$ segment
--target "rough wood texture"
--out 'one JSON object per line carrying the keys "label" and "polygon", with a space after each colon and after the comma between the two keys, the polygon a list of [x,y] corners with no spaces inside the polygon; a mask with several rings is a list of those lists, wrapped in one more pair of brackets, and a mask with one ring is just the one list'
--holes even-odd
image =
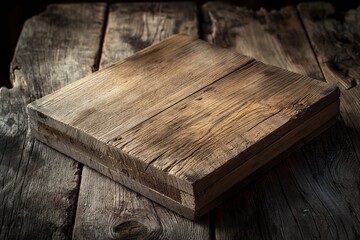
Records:
{"label": "rough wood texture", "polygon": [[136,52],[152,44],[163,40],[172,34],[181,33],[185,33],[194,37],[198,36],[198,29],[197,8],[195,3],[187,2],[168,3],[164,2],[160,3],[143,3],[121,4],[113,4],[110,8],[106,33],[106,41],[104,45],[101,60],[101,67],[108,66],[116,61],[127,58]]}
{"label": "rough wood texture", "polygon": [[[360,179],[359,173],[360,169],[359,165],[360,159],[360,87],[359,89],[360,78],[360,6],[356,9],[343,13],[336,11],[332,5],[328,3],[303,3],[298,6],[299,12],[321,68],[325,77],[326,81],[338,85],[341,91],[341,102],[340,109],[343,122],[345,126],[342,126],[333,139],[336,139],[337,150],[339,150],[334,153],[343,152],[345,156],[338,157],[335,164],[339,166],[335,176],[334,187],[331,192],[330,199],[346,213],[347,218],[340,217],[337,222],[340,226],[338,231],[344,236],[355,239],[359,238],[360,234],[360,225],[359,221],[360,211],[359,203],[360,189],[359,185]],[[351,141],[341,141],[342,135],[347,132],[350,137]],[[355,150],[355,154],[352,149],[348,150],[352,146]]]}
{"label": "rough wood texture", "polygon": [[[171,212],[142,196],[130,190],[89,168],[84,165],[74,231],[74,238],[79,239],[203,239],[209,239],[209,230],[208,217],[206,216],[196,222],[191,221]],[[117,60],[123,59],[131,55],[136,51],[161,40],[172,34],[183,32],[197,37],[197,14],[196,5],[189,3],[180,3],[174,4],[134,3],[132,4],[119,4],[111,5],[109,13],[107,29],[101,59],[100,68],[106,67]]]}
{"label": "rough wood texture", "polygon": [[[170,38],[158,46],[151,47],[109,67],[104,71],[97,72],[72,84],[65,86],[61,91],[57,91],[52,95],[43,97],[40,103],[36,101],[30,105],[47,115],[57,115],[54,121],[58,121],[64,124],[75,125],[83,131],[77,133],[79,136],[84,133],[110,145],[115,145],[120,134],[130,129],[149,118],[170,107],[190,95],[249,62],[250,58],[230,52],[222,53],[222,49],[214,48],[200,40],[195,40],[184,35],[177,35],[176,37]],[[69,107],[73,107],[76,111],[69,111]],[[215,61],[208,61],[209,58],[214,59],[219,58]],[[99,121],[105,114],[107,118]],[[44,122],[53,120],[43,118]],[[203,56],[198,52],[206,52]],[[94,105],[90,110],[89,105]],[[92,96],[91,101],[88,96]]]}
{"label": "rough wood texture", "polygon": [[298,6],[300,16],[301,16],[316,54],[317,58],[326,80],[328,82],[338,85],[342,91],[341,102],[341,114],[346,125],[359,159],[360,159],[360,71],[360,6],[356,9],[343,13],[337,12],[330,3],[303,3]]}
{"label": "rough wood texture", "polygon": [[[337,116],[339,91],[332,85],[313,80],[307,77],[264,64],[222,48],[216,48],[205,42],[185,35],[174,35],[158,44],[147,48],[128,58],[65,87],[28,105],[30,124],[34,135],[42,141],[134,190],[184,216],[191,218],[198,216],[199,209],[204,209],[214,200],[240,180],[238,176],[246,176],[265,164],[265,160],[274,158],[300,140],[310,134],[310,126],[317,128]],[[308,120],[319,114],[323,114],[316,119]],[[91,102],[87,99],[92,96]]]}
{"label": "rough wood texture", "polygon": [[[358,206],[359,192],[359,172],[360,166],[353,147],[347,134],[348,129],[341,122],[332,128],[290,157],[277,167],[256,182],[243,189],[236,197],[231,199],[217,209],[215,217],[215,236],[219,239],[326,239],[357,239],[359,235],[359,210]],[[276,11],[267,12],[263,10],[256,12],[243,8],[239,8],[219,3],[208,3],[203,7],[203,12],[209,22],[207,35],[211,39],[217,39],[216,43],[224,46],[233,45],[239,50],[243,50],[252,57],[256,57],[268,63],[272,63],[272,59],[282,59],[282,62],[275,60],[274,64],[311,76],[321,78],[321,72],[317,65],[304,31],[301,27],[301,23],[294,8],[287,8]],[[265,42],[254,44],[253,42],[241,39],[247,39],[250,34],[253,39],[263,38]],[[298,53],[308,56],[306,62],[299,58]],[[273,33],[280,36],[290,36],[281,39],[274,38]],[[280,45],[283,50],[276,53],[272,52]],[[257,21],[263,21],[263,27],[259,27]],[[246,16],[235,20],[233,16]],[[273,27],[273,31],[267,31],[268,27]],[[291,36],[297,36],[294,42]],[[314,32],[321,31],[317,27]],[[214,12],[218,17],[212,17]],[[338,44],[333,42],[333,47]]]}
{"label": "rough wood texture", "polygon": [[[358,28],[359,10],[351,10],[344,15],[337,12],[328,4],[303,4],[298,9],[326,79],[337,84],[342,90],[341,110],[345,125],[341,122],[292,156],[281,165],[218,208],[208,230],[207,221],[194,224],[141,197],[86,167],[83,172],[81,192],[76,223],[82,222],[75,234],[75,238],[94,239],[138,238],[197,239],[315,239],[359,239],[359,231],[359,143],[358,90]],[[96,51],[94,41],[89,48],[88,41],[93,41],[92,29],[99,24],[92,13],[86,21],[74,22],[88,27],[70,31],[65,25],[74,23],[65,19],[83,18],[83,9],[79,12],[73,4],[69,16],[53,6],[40,18],[47,23],[45,30],[21,42],[24,47],[28,46],[23,52],[22,65],[14,64],[10,72],[15,86],[12,90],[0,89],[0,200],[0,239],[19,239],[70,238],[75,198],[73,192],[79,179],[76,175],[78,168],[69,159],[36,141],[30,141],[26,134],[27,126],[25,111],[26,103],[59,88],[65,82],[71,81],[89,73],[92,65],[96,68]],[[204,10],[205,23],[200,19],[200,26],[207,26],[203,36],[215,36],[217,43],[223,46],[235,46],[239,50],[268,63],[284,67],[315,78],[323,78],[310,49],[296,16],[293,7],[269,12],[263,10],[255,12],[249,10],[223,6],[210,3],[205,9],[213,4],[218,7],[211,9],[212,21]],[[160,12],[164,13],[160,4],[149,13],[140,9],[137,18],[125,17],[127,24],[137,23],[136,34],[129,34],[128,43],[120,38],[118,30],[111,32],[113,46],[108,48],[110,58],[102,62],[109,64],[115,60],[125,58],[134,52],[128,48],[140,49],[150,44],[153,36],[147,28],[132,19],[142,19],[150,25],[155,26]],[[83,32],[87,33],[85,42],[78,46],[81,51],[76,54],[74,64],[80,59],[86,59],[75,71],[72,64],[67,66],[76,72],[81,71],[78,77],[61,71],[61,78],[51,77],[55,72],[45,62],[48,57],[55,59],[52,64],[60,68],[55,63],[65,64],[72,52],[71,45]],[[24,27],[24,31],[37,33],[44,25],[37,22],[40,17],[36,17],[36,25],[31,18]],[[112,26],[122,31],[134,32],[116,20]],[[164,17],[158,24],[171,32],[171,26],[165,23],[169,19]],[[188,28],[190,32],[196,32],[196,24],[192,22]],[[120,4],[124,10],[121,16],[129,16],[125,7]],[[50,55],[45,52],[48,48],[55,49]],[[217,14],[224,8],[228,9],[223,15]],[[29,45],[33,38],[40,43]],[[37,57],[39,52],[47,58]],[[268,52],[264,57],[260,52]],[[61,169],[69,169],[67,174]],[[41,65],[32,64],[41,61]],[[119,51],[124,52],[115,57]],[[61,188],[57,187],[62,180]]]}
{"label": "rough wood texture", "polygon": [[39,142],[29,137],[27,133],[27,118],[25,107],[27,103],[44,95],[48,94],[74,80],[89,74],[96,65],[101,40],[105,9],[105,4],[70,4],[66,5],[51,5],[41,14],[32,18],[26,22],[22,31],[11,66],[11,79],[14,87],[10,90],[4,88],[0,90],[0,206],[0,239],[70,239],[74,217],[79,184],[79,164],[74,161]]}
{"label": "rough wood texture", "polygon": [[243,54],[254,58],[265,63],[279,67],[317,79],[322,79],[322,75],[314,58],[314,53],[310,50],[310,45],[305,34],[295,8],[289,6],[276,11],[275,10],[267,12],[264,8],[258,11],[254,11],[247,8],[234,6],[221,2],[210,2],[203,5],[204,26],[203,35],[204,39],[216,45],[224,47],[230,47]]}

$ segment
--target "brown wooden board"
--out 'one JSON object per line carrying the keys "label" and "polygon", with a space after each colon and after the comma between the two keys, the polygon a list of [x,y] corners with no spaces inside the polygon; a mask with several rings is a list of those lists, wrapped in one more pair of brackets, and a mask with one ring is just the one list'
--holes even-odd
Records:
{"label": "brown wooden board", "polygon": [[335,86],[318,81],[311,80],[307,77],[258,62],[252,59],[221,48],[212,47],[206,42],[184,35],[175,35],[159,43],[147,48],[128,58],[65,87],[58,91],[28,105],[29,121],[34,135],[41,140],[132,189],[189,218],[197,217],[217,197],[242,179],[243,175],[249,174],[309,134],[310,126],[315,129],[333,118],[337,118],[339,92]]}
{"label": "brown wooden board", "polygon": [[236,6],[222,2],[209,2],[202,6],[204,21],[203,38],[213,44],[219,46],[233,49],[240,53],[254,58],[267,64],[273,65],[282,68],[317,79],[323,79],[322,73],[319,69],[310,45],[301,23],[299,19],[295,8],[290,6],[285,7],[278,11],[274,10],[270,11],[263,9],[256,11],[251,10],[245,7]]}
{"label": "brown wooden board", "polygon": [[299,12],[318,60],[321,69],[327,82],[338,85],[342,93],[340,110],[342,117],[346,125],[358,157],[360,159],[360,70],[360,6],[356,9],[350,10],[344,13],[336,10],[330,3],[319,2],[317,3],[302,3],[298,5]]}
{"label": "brown wooden board", "polygon": [[[234,198],[230,199],[216,209],[214,216],[215,227],[214,234],[216,239],[357,239],[359,235],[359,186],[360,177],[359,173],[360,165],[354,149],[357,145],[351,142],[347,133],[354,137],[357,128],[346,127],[341,120],[333,127],[288,158],[282,157],[284,161],[278,166],[256,181],[241,190]],[[277,10],[267,11],[263,10],[255,11],[222,3],[209,3],[203,6],[203,14],[206,20],[206,38],[213,43],[235,49],[268,63],[283,67],[289,70],[320,79],[324,79],[304,30],[297,11],[294,7],[288,7]],[[311,12],[315,20],[308,20],[304,21],[307,32],[310,32],[308,25],[312,25],[310,39],[316,37],[317,48],[323,47],[324,42],[329,47],[320,51],[313,46],[318,57],[336,50],[337,54],[348,52],[336,41],[337,35],[334,31],[331,40],[325,33],[324,28],[332,28],[330,23],[321,24],[325,21],[334,22],[334,16],[338,16],[338,24],[342,23],[341,14],[333,9],[331,14],[327,14],[320,6],[329,5],[324,3],[308,4],[302,3],[307,6],[300,8],[300,16],[304,19],[304,11]],[[342,115],[342,117],[351,116],[354,123],[358,121],[356,115],[356,101],[354,97],[350,104],[341,100],[341,108],[350,110],[351,114]],[[354,41],[357,31],[345,31],[360,25],[352,24],[342,28],[346,33],[336,33],[349,37]],[[347,15],[355,14],[356,10],[350,10]],[[353,43],[345,46],[357,46]],[[316,16],[323,16],[321,20]],[[360,19],[352,17],[347,19]]]}
{"label": "brown wooden board", "polygon": [[54,150],[29,136],[26,109],[26,104],[92,72],[98,66],[98,54],[101,47],[102,30],[104,25],[106,4],[99,3],[94,4],[79,4],[49,5],[44,12],[26,21],[19,39],[11,66],[11,80],[13,84],[13,89],[0,88],[0,239],[70,239],[74,222],[80,176],[81,166],[70,158]]}
{"label": "brown wooden board", "polygon": [[[190,239],[209,239],[209,218],[207,214],[197,221],[191,221],[157,204],[137,193],[123,186],[88,167],[83,167],[78,204],[73,235],[74,239]],[[118,60],[128,57],[136,51],[140,50],[173,34],[181,32],[197,36],[198,31],[197,12],[196,3],[161,3],[121,3],[110,5],[106,32],[100,64],[100,69],[110,65]]]}
{"label": "brown wooden board", "polygon": [[[327,80],[337,84],[342,91],[341,111],[343,117],[335,126],[294,154],[258,181],[253,183],[215,210],[209,230],[207,224],[190,222],[86,167],[81,174],[81,166],[60,153],[29,137],[27,133],[27,118],[25,107],[27,103],[97,69],[102,37],[106,19],[96,17],[98,12],[105,15],[105,5],[92,7],[86,4],[67,5],[52,5],[41,15],[28,20],[23,30],[10,72],[14,89],[0,89],[0,178],[3,186],[0,191],[1,205],[1,220],[0,239],[21,239],[44,238],[69,239],[76,211],[76,222],[73,237],[87,239],[139,238],[180,239],[267,239],[290,238],[357,239],[359,235],[359,174],[358,79],[356,74],[358,27],[358,9],[339,13],[328,3],[311,3],[301,4],[296,12],[294,8],[285,8],[278,11],[254,11],[220,3],[208,3],[205,7],[213,5],[209,10],[211,17],[204,11],[199,20],[200,31],[207,40],[218,39],[213,43],[228,47],[236,46],[236,50],[262,61],[322,80],[322,69]],[[173,21],[175,14],[161,4],[145,5],[138,9],[119,5],[117,21],[107,24],[113,26],[111,45],[107,50],[104,42],[102,61],[107,65],[118,59],[127,56],[164,36],[163,31],[170,33],[172,28],[193,31],[183,21]],[[321,68],[316,68],[316,59],[311,57],[312,51],[303,29],[305,28]],[[121,32],[130,33],[131,38],[121,39]],[[67,64],[70,57],[81,65]],[[157,37],[151,36],[149,29],[154,29]],[[78,205],[76,209],[78,189],[81,183]],[[250,178],[236,186],[244,186]],[[84,33],[87,39],[78,41]],[[312,134],[322,132],[321,127]],[[196,26],[196,20],[188,25]],[[106,54],[110,56],[109,60],[104,59]],[[180,16],[185,22],[189,18]],[[304,139],[312,139],[311,134]],[[303,25],[298,19],[300,15]],[[329,127],[327,122],[323,128]],[[128,14],[128,10],[135,14]]]}

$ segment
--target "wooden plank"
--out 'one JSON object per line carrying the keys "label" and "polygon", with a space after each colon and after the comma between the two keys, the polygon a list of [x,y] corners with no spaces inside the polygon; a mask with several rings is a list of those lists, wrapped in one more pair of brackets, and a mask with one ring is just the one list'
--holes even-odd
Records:
{"label": "wooden plank", "polygon": [[[227,50],[216,48],[205,42],[185,35],[175,35],[109,67],[82,79],[30,104],[28,108],[33,134],[42,141],[119,182],[182,215],[191,218],[198,216],[197,210],[203,208],[239,180],[228,176],[237,167],[247,164],[233,176],[247,175],[265,163],[265,159],[272,159],[309,134],[305,129],[312,125],[316,129],[334,117],[337,113],[338,104],[330,105],[338,100],[339,92],[335,86],[255,61]],[[310,124],[307,120],[324,112],[320,120]],[[261,152],[269,146],[277,146],[275,151]],[[284,137],[289,131],[298,130],[290,137]],[[227,178],[225,186],[217,181]],[[88,96],[93,96],[90,102]]]}
{"label": "wooden plank", "polygon": [[0,90],[0,199],[0,239],[67,239],[71,238],[71,230],[73,225],[80,178],[79,173],[81,169],[78,163],[35,140],[29,137],[27,130],[28,126],[25,108],[27,103],[46,94],[50,93],[70,82],[92,72],[97,63],[98,52],[100,47],[106,4],[72,4],[70,5],[50,5],[43,13],[28,20],[24,25],[11,66],[11,80],[14,87],[9,90],[4,88]]}
{"label": "wooden plank", "polygon": [[[360,7],[343,13],[339,12],[329,3],[322,3],[303,3],[298,5],[299,14],[301,18],[314,50],[322,71],[325,77],[326,81],[338,85],[341,91],[341,103],[340,108],[342,119],[344,123],[341,129],[342,133],[348,133],[352,142],[347,139],[346,143],[341,140],[342,134],[334,133],[336,141],[341,143],[336,145],[338,152],[346,152],[347,158],[336,158],[333,166],[342,166],[335,169],[340,173],[335,175],[334,180],[334,188],[331,189],[329,199],[330,204],[336,204],[336,206],[346,206],[345,210],[347,218],[342,218],[342,225],[338,232],[349,238],[358,238],[360,230],[359,218],[360,214],[359,204],[360,198],[360,190],[358,186],[360,181],[359,172],[360,150],[360,103],[359,105],[360,94],[359,81],[360,83],[359,67],[360,59],[359,54]],[[353,147],[356,151],[348,151],[349,146]],[[327,151],[322,148],[318,148],[322,151]],[[306,157],[311,158],[311,153]]]}
{"label": "wooden plank", "polygon": [[[30,109],[34,108],[49,116],[55,116],[54,120],[67,125],[74,125],[83,132],[107,144],[112,144],[119,135],[140,123],[175,104],[190,95],[251,61],[253,59],[231,52],[222,53],[222,49],[214,48],[200,40],[196,40],[185,35],[178,35],[167,39],[160,46],[156,46],[146,49],[127,59],[73,83],[54,93],[32,103]],[[207,58],[218,59],[215,61],[207,61]],[[98,121],[105,114],[107,119]],[[75,111],[69,111],[69,107],[76,109]],[[203,56],[197,52],[206,52]],[[88,109],[90,105],[94,105],[93,109]],[[93,96],[90,102],[89,96]],[[80,136],[72,136],[77,138]]]}
{"label": "wooden plank", "polygon": [[[218,46],[233,48],[240,53],[254,58],[259,61],[311,77],[317,79],[324,79],[316,61],[314,61],[314,53],[309,49],[311,48],[298,17],[295,8],[289,6],[277,11],[267,11],[263,9],[256,11],[251,10],[244,7],[237,7],[221,2],[210,2],[203,5],[204,27],[204,39]],[[308,49],[304,51],[299,51],[299,49]]]}
{"label": "wooden plank", "polygon": [[[245,67],[239,69],[163,111],[131,129],[121,134],[121,138],[98,148],[93,146],[102,144],[91,136],[78,140],[69,133],[84,129],[78,127],[73,131],[72,126],[48,120],[59,118],[55,115],[48,115],[47,107],[42,104],[42,99],[31,105],[31,125],[37,138],[134,190],[189,218],[199,215],[196,210],[204,207],[238,181],[240,176],[245,176],[290,147],[299,140],[310,134],[309,130],[318,128],[338,114],[338,92],[333,86],[317,81],[308,81],[306,77],[257,62],[253,62]],[[193,193],[184,192],[171,182],[174,177],[189,184]],[[153,47],[159,49],[161,45],[173,40],[175,37]],[[314,120],[315,124],[307,119],[322,114]],[[235,175],[230,172],[243,165]],[[87,88],[76,92],[86,93]],[[61,95],[63,89],[53,95]],[[157,50],[157,54],[162,54],[162,49]],[[100,88],[98,96],[103,96]],[[77,112],[76,108],[67,112]],[[114,84],[114,89],[121,85]],[[220,144],[222,141],[231,145]],[[42,109],[39,113],[37,105]],[[49,95],[44,101],[49,101]],[[79,86],[86,86],[85,82]],[[180,150],[176,146],[183,146]],[[231,173],[234,177],[227,177]],[[164,181],[162,175],[168,179]],[[332,102],[334,107],[329,106]],[[265,151],[268,146],[272,147]]]}
{"label": "wooden plank", "polygon": [[112,4],[106,32],[106,44],[104,44],[101,59],[101,68],[108,66],[117,61],[128,57],[148,46],[163,40],[172,34],[183,33],[196,37],[198,36],[197,8],[195,4],[187,2],[177,2],[176,4],[163,2],[161,3],[133,3],[129,5],[125,4]]}
{"label": "wooden plank", "polygon": [[[97,239],[114,238],[118,237],[123,239],[134,238],[142,239],[146,238],[161,239],[209,239],[209,220],[208,215],[196,222],[189,221],[134,192],[88,168],[84,167],[82,178],[74,235],[78,239],[86,239],[93,238]],[[197,12],[195,4],[183,3],[170,4],[166,3],[157,4],[151,3],[134,3],[130,4],[115,4],[111,6],[108,20],[107,31],[101,58],[101,68],[105,67],[117,60],[126,58],[135,52],[174,33],[184,32],[194,36],[197,35]]]}
{"label": "wooden plank", "polygon": [[[359,191],[356,186],[359,182],[359,165],[353,147],[342,123],[337,125],[296,153],[256,182],[251,184],[234,197],[217,209],[215,217],[216,226],[215,237],[221,239],[232,239],[236,238],[247,239],[298,239],[321,238],[328,239],[351,238],[355,239],[359,234],[358,211]],[[207,23],[207,32],[205,36],[211,41],[223,46],[233,46],[240,51],[265,62],[274,64],[302,74],[322,79],[321,71],[318,67],[310,46],[294,8],[284,8],[278,11],[254,11],[225,4],[217,3],[208,3],[203,8],[203,14]],[[306,61],[302,60],[299,54],[303,55]],[[283,38],[275,37],[274,34]]]}
{"label": "wooden plank", "polygon": [[[310,80],[306,77],[298,75],[258,62],[254,62],[233,72],[205,88],[191,95],[175,105],[121,134],[121,139],[114,141],[114,145],[138,159],[143,159],[148,163],[147,170],[152,166],[167,172],[194,185],[194,195],[198,194],[208,187],[216,183],[218,179],[249,158],[276,141],[278,137],[301,124],[306,116],[310,116],[321,111],[329,104],[337,100],[338,93],[333,86]],[[224,168],[229,168],[227,172]]]}
{"label": "wooden plank", "polygon": [[299,12],[315,52],[322,71],[323,71],[326,81],[338,85],[342,91],[341,102],[341,114],[346,125],[359,159],[360,159],[360,105],[359,101],[360,97],[360,59],[359,55],[360,49],[360,26],[359,22],[360,14],[360,7],[343,13],[336,11],[334,7],[329,3],[303,3],[298,6]]}

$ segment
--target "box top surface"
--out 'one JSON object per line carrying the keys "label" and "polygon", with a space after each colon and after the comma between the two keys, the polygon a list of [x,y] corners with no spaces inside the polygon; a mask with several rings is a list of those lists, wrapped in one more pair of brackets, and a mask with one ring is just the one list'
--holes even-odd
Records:
{"label": "box top surface", "polygon": [[[184,191],[194,194],[204,189],[233,168],[241,164],[253,155],[299,124],[302,117],[318,111],[338,98],[338,92],[334,86],[259,62],[228,49],[216,48],[205,42],[185,35],[175,35],[160,43],[149,47],[124,60],[75,82],[30,104],[29,108],[38,112],[50,119],[64,133],[77,138],[85,145],[94,145],[98,142],[109,148],[99,147],[99,151],[114,158],[120,156],[134,160],[134,165],[128,167],[155,176]],[[194,185],[202,181],[201,187],[194,189]]]}

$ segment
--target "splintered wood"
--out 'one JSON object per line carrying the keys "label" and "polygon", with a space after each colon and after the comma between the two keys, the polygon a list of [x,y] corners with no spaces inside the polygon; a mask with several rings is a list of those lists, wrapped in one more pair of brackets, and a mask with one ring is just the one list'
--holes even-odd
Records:
{"label": "splintered wood", "polygon": [[336,122],[339,111],[339,91],[335,86],[259,62],[230,50],[215,47],[203,41],[184,35],[175,35],[160,43],[149,47],[126,59],[77,81],[28,105],[29,121],[32,133],[36,138],[120,183],[180,214],[191,219],[197,218],[217,205],[233,187],[270,161],[302,140],[316,135]]}

